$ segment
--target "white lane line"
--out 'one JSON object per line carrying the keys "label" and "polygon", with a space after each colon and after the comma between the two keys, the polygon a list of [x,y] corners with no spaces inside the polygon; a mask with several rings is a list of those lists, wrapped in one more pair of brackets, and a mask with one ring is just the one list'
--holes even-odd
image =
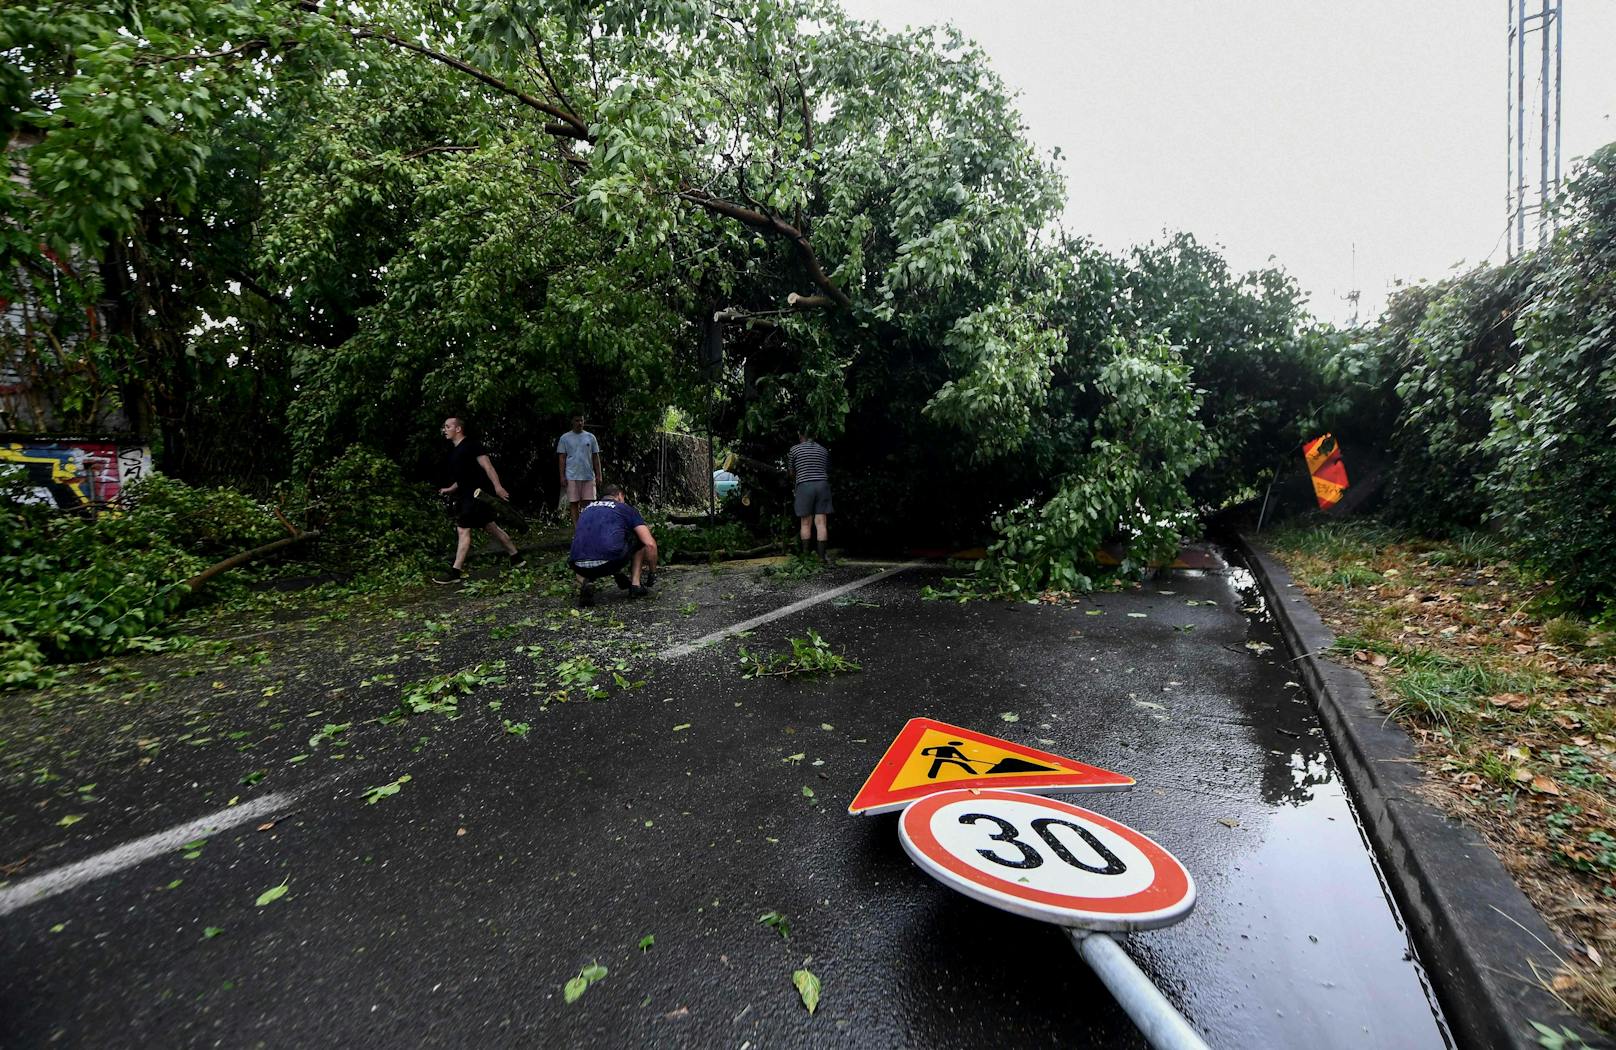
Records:
{"label": "white lane line", "polygon": [[[0,890],[0,917],[102,877],[136,865],[197,838],[215,834],[292,805],[301,792],[276,793],[128,843],[67,866],[32,877]],[[900,564],[722,629],[658,653],[658,659],[676,659],[713,642],[828,601],[923,564],[923,559]]]}
{"label": "white lane line", "polygon": [[141,863],[163,853],[173,851],[186,842],[212,835],[289,807],[298,799],[299,791],[271,794],[164,831],[149,835],[72,864],[28,878],[0,891],[0,916]]}
{"label": "white lane line", "polygon": [[859,589],[877,581],[889,578],[926,563],[923,560],[915,560],[892,567],[755,617],[705,635],[693,641],[674,646],[657,654],[658,659],[669,660],[676,659],[724,638],[795,613]]}

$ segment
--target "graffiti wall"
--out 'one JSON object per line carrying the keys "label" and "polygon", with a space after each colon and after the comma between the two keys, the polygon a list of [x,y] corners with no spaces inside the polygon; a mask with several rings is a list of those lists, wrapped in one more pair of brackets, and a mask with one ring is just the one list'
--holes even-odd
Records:
{"label": "graffiti wall", "polygon": [[0,465],[21,467],[33,498],[65,510],[85,508],[100,509],[117,505],[125,488],[152,471],[150,451],[147,446],[109,441],[28,438],[0,441]]}

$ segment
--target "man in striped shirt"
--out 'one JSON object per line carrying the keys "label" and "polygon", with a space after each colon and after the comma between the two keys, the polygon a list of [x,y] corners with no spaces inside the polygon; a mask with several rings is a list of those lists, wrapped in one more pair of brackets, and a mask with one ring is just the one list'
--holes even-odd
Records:
{"label": "man in striped shirt", "polygon": [[823,564],[830,565],[826,547],[828,535],[828,516],[832,511],[832,500],[828,474],[829,455],[825,448],[810,438],[806,431],[799,431],[799,442],[788,451],[788,466],[794,489],[794,508],[800,522],[800,542],[803,555],[808,555],[811,540],[816,542],[818,556]]}

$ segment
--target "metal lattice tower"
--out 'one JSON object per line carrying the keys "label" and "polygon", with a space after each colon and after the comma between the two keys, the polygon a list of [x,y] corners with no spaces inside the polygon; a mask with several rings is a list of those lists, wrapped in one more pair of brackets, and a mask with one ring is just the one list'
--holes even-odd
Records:
{"label": "metal lattice tower", "polygon": [[[1561,177],[1561,62],[1563,27],[1562,0],[1509,0],[1508,61],[1509,66],[1507,180],[1506,198],[1508,222],[1505,239],[1510,259],[1526,250],[1528,219],[1536,229],[1538,246],[1546,245],[1552,226],[1551,199],[1558,190]],[[1536,33],[1535,45],[1540,54],[1528,70],[1527,37]],[[1537,151],[1535,179],[1528,171],[1528,146]],[[1528,121],[1529,99],[1535,104],[1537,121]],[[1534,72],[1539,80],[1529,96],[1528,80]],[[1528,14],[1528,6],[1538,9]]]}

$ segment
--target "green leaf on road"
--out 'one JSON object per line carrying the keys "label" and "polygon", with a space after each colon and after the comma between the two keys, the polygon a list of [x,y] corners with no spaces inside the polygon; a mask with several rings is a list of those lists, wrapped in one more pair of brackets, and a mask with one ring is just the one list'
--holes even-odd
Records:
{"label": "green leaf on road", "polygon": [[803,786],[801,790],[803,797],[812,799],[816,796],[814,792],[809,786]]}
{"label": "green leaf on road", "polygon": [[821,723],[820,728],[825,731],[833,731],[835,727],[831,724],[827,723]]}
{"label": "green leaf on road", "polygon": [[1000,713],[999,717],[1004,721],[1008,723],[1012,723],[1019,722],[1019,716],[1016,712],[1007,711]]}
{"label": "green leaf on road", "polygon": [[819,1002],[821,990],[821,981],[809,970],[805,968],[793,972],[792,980],[802,1000],[810,1015],[814,1013]]}
{"label": "green leaf on road", "polygon": [[256,900],[256,906],[263,907],[280,899],[288,893],[289,879],[285,882],[261,893]]}
{"label": "green leaf on road", "polygon": [[784,939],[789,940],[790,932],[788,917],[784,914],[777,911],[769,911],[762,914],[758,919],[758,923],[771,927]]}
{"label": "green leaf on road", "polygon": [[679,732],[691,728],[691,723],[685,723],[674,726],[672,732]]}
{"label": "green leaf on road", "polygon": [[57,826],[62,827],[69,827],[84,819],[84,814],[69,814],[64,816],[57,822]]}
{"label": "green leaf on road", "polygon": [[208,926],[204,929],[203,934],[204,939],[212,939],[218,936],[223,932],[222,928]]}
{"label": "green leaf on road", "polygon": [[564,987],[564,1001],[569,1004],[576,1001],[590,985],[606,977],[608,972],[607,968],[595,962],[583,968],[578,975],[567,982]]}
{"label": "green leaf on road", "polygon": [[644,952],[648,951],[654,946],[655,940],[654,935],[646,935],[640,939],[637,946],[640,951]]}
{"label": "green leaf on road", "polygon": [[404,784],[408,783],[412,778],[410,774],[405,774],[393,781],[384,785],[368,788],[364,793],[366,804],[373,805],[383,798],[397,794]]}

